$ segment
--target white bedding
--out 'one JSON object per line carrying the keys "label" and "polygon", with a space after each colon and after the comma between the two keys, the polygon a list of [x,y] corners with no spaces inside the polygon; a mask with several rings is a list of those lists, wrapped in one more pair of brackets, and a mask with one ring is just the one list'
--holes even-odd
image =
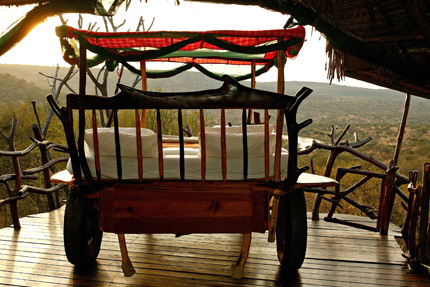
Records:
{"label": "white bedding", "polygon": [[[248,136],[248,179],[265,178],[264,145],[264,126],[251,126]],[[227,169],[227,180],[243,180],[243,155],[241,127],[229,127],[226,137]],[[136,148],[136,128],[119,128],[119,135],[121,147],[122,165],[122,179],[138,179],[138,162]],[[116,148],[113,128],[98,128],[99,149],[102,178],[117,178]],[[222,180],[220,140],[220,128],[207,129],[211,131],[206,134],[206,180]],[[158,151],[156,135],[152,130],[141,128],[143,163],[143,178],[152,179],[159,178],[158,157]],[[201,158],[199,148],[185,148],[185,179],[194,180],[201,180]],[[163,148],[164,178],[180,179],[180,172],[179,147],[173,148]],[[93,135],[93,131],[90,129],[85,131],[85,152],[88,164],[93,177],[96,177]],[[270,166],[269,177],[274,175],[274,162],[275,134],[271,133],[269,139]],[[281,155],[281,175],[286,174],[288,157],[288,152],[283,149]],[[170,140],[178,140],[177,136],[162,136]],[[72,174],[71,161],[68,162],[67,169]],[[194,138],[194,142],[198,139]]]}
{"label": "white bedding", "polygon": [[[185,148],[185,179],[192,180],[201,180],[201,161],[198,148]],[[179,158],[179,148],[164,148],[164,155],[163,159],[164,167],[164,178],[180,179]],[[243,180],[243,158],[237,157],[227,158],[227,180]],[[248,160],[248,179],[265,178],[264,157],[250,157]],[[122,179],[138,179],[138,161],[136,157],[122,157]],[[101,168],[101,178],[117,178],[116,157],[112,156],[100,156]],[[208,158],[206,160],[206,180],[222,180],[221,162],[221,158]],[[158,158],[143,158],[143,177],[149,179],[159,178],[158,163]],[[288,152],[283,149],[281,155],[281,174],[286,175],[287,168]],[[87,155],[87,160],[92,174],[95,178],[95,160],[93,155]],[[270,156],[270,177],[274,174],[273,166],[274,156]],[[70,160],[67,166],[67,170],[72,173],[71,163]]]}

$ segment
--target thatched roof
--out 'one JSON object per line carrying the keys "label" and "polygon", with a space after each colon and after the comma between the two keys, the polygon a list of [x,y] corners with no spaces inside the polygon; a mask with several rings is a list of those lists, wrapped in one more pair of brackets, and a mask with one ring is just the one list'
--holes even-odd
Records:
{"label": "thatched roof", "polygon": [[[328,72],[331,78],[339,78],[346,76],[430,99],[430,2],[421,0],[279,0],[187,0],[192,1],[249,5],[255,5],[292,15],[301,25],[312,25],[326,37],[328,41],[327,50],[329,58]],[[42,3],[46,2],[59,4],[76,3],[76,1],[54,0],[37,1],[25,0],[5,0],[0,2],[0,6],[7,5],[20,5],[32,3]],[[113,1],[115,7],[120,5],[123,0]],[[88,2],[105,2],[101,0],[92,0]],[[85,0],[79,0],[78,3],[85,3]]]}
{"label": "thatched roof", "polygon": [[333,1],[311,0],[197,0],[203,2],[224,3],[248,5],[256,5],[284,13],[291,14],[301,25],[312,25],[328,39],[329,73],[333,78],[346,76],[372,83],[385,87],[409,93],[430,99],[430,2],[421,0],[341,0]]}

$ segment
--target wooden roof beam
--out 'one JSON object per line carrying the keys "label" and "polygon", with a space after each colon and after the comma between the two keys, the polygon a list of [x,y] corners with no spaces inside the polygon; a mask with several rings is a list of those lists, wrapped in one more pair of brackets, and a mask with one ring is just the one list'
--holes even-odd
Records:
{"label": "wooden roof beam", "polygon": [[416,3],[420,1],[410,1],[400,0],[401,3],[409,17],[415,26],[417,30],[421,32],[425,40],[427,47],[430,48],[430,27],[424,16],[421,12],[421,7],[418,7],[418,3]]}
{"label": "wooden roof beam", "polygon": [[358,80],[366,82],[390,89],[399,91],[409,93],[416,96],[430,100],[430,90],[424,87],[420,87],[403,82],[399,81],[393,81],[393,80],[371,72],[359,71],[357,72],[345,71],[345,76]]}
{"label": "wooden roof beam", "polygon": [[366,3],[366,7],[370,17],[370,19],[372,26],[373,29],[376,34],[380,35],[380,29],[379,29],[375,14],[373,8],[374,8],[373,3],[370,3],[371,0],[366,0],[365,3]]}

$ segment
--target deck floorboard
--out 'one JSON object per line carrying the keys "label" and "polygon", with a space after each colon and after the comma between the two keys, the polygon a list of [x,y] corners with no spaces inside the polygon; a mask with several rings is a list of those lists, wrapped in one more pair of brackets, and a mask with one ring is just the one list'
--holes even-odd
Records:
{"label": "deck floorboard", "polygon": [[[137,272],[133,277],[125,278],[121,270],[121,259],[116,234],[104,234],[102,248],[96,265],[89,271],[76,270],[68,261],[64,253],[62,231],[64,208],[52,212],[34,215],[21,219],[22,229],[16,232],[13,228],[0,228],[0,286],[133,286],[343,286],[430,286],[430,278],[424,275],[408,274],[406,263],[394,238],[400,232],[397,227],[391,225],[389,236],[383,236],[373,232],[338,224],[321,221],[317,222],[308,221],[309,226],[308,247],[305,262],[300,270],[293,274],[282,274],[277,260],[276,245],[267,242],[267,234],[254,233],[249,257],[242,281],[230,278],[230,266],[237,258],[241,243],[241,235],[229,234],[195,234],[178,237],[168,234],[142,235],[126,235],[130,257]],[[341,219],[375,225],[375,221],[362,217],[343,215],[335,215]]]}

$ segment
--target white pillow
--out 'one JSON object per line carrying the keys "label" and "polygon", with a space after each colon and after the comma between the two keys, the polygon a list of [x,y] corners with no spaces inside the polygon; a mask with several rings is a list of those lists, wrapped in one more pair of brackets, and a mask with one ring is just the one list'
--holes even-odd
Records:
{"label": "white pillow", "polygon": [[[260,124],[258,125],[247,125],[247,133],[264,133],[264,124]],[[226,126],[226,134],[231,133],[242,133],[242,127],[241,125],[239,126]],[[215,126],[213,127],[207,127],[205,128],[205,132],[209,133],[214,132],[220,133],[221,131],[221,126]],[[269,134],[272,131],[275,125],[273,124],[269,124]]]}
{"label": "white pillow", "polygon": [[[226,156],[229,158],[239,157],[243,157],[243,137],[242,133],[226,133]],[[257,133],[247,133],[248,157],[264,157],[264,133]],[[206,157],[221,157],[221,137],[219,132],[209,132],[205,133],[206,153]],[[276,133],[269,133],[269,155],[273,154],[275,150],[276,137]],[[199,150],[201,155],[201,143],[200,132],[198,135],[200,145],[199,146]]]}
{"label": "white pillow", "polygon": [[[121,150],[121,157],[137,157],[136,128],[129,128],[119,127],[119,134]],[[109,128],[98,128],[98,134],[99,150],[100,156],[116,156],[116,151],[114,129],[113,127]],[[143,157],[158,157],[157,135],[152,130],[144,128],[141,128],[142,154]],[[88,128],[85,132],[85,153],[88,155],[94,155],[93,130]]]}

